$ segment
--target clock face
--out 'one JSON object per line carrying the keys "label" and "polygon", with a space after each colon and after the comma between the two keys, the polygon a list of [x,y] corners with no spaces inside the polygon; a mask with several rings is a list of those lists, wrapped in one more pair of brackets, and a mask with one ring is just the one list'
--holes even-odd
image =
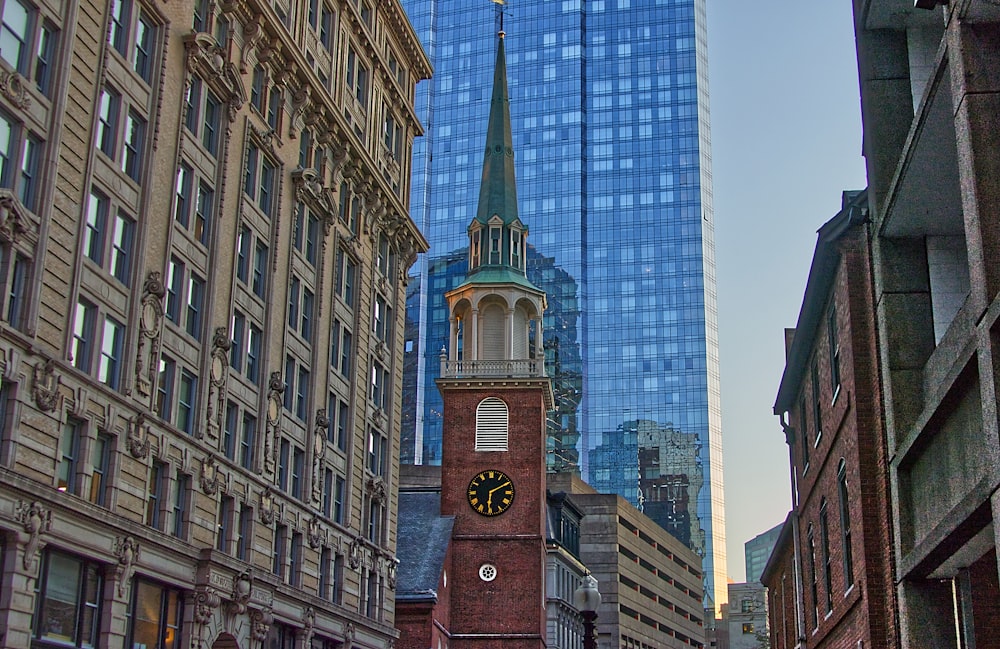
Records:
{"label": "clock face", "polygon": [[511,505],[514,499],[515,489],[512,481],[503,471],[489,469],[476,474],[469,483],[467,494],[468,501],[473,510],[484,516],[496,516],[506,511]]}

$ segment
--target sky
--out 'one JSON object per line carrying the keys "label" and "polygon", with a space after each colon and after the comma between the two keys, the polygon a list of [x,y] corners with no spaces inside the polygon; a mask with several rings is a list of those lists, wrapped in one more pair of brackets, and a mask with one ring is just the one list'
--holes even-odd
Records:
{"label": "sky", "polygon": [[819,227],[839,211],[841,191],[866,187],[851,5],[848,0],[708,0],[709,69],[723,430],[728,572],[733,581],[745,581],[744,542],[782,522],[791,506],[788,452],[773,405],[784,366],[784,327],[795,327]]}

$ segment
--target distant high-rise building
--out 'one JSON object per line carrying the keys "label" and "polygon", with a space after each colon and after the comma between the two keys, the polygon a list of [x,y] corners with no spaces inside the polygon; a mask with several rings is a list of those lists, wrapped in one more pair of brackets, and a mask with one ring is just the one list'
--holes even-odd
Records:
{"label": "distant high-rise building", "polygon": [[[505,20],[519,205],[532,229],[527,258],[527,277],[546,292],[545,341],[547,372],[553,382],[555,405],[548,418],[548,470],[581,472],[587,480],[640,506],[654,502],[655,466],[644,471],[641,485],[639,444],[623,444],[628,428],[641,421],[669,436],[682,435],[693,452],[692,473],[669,478],[689,498],[684,525],[646,509],[665,529],[683,530],[683,540],[704,558],[706,603],[721,603],[727,596],[710,149],[704,0],[553,2],[526,0],[508,6]],[[432,247],[419,264],[419,291],[410,294],[409,371],[416,373],[404,405],[402,461],[433,464],[441,461],[442,401],[434,385],[442,349],[448,346],[448,313],[443,295],[465,277],[469,226],[481,182],[474,163],[483,155],[484,137],[478,126],[486,119],[496,17],[488,1],[403,1],[436,71],[433,79],[418,86],[417,111],[428,132],[415,143],[411,209]]]}
{"label": "distant high-rise building", "polygon": [[760,576],[764,569],[779,537],[783,524],[778,525],[758,535],[744,544],[745,552],[746,579],[747,583],[760,581]]}

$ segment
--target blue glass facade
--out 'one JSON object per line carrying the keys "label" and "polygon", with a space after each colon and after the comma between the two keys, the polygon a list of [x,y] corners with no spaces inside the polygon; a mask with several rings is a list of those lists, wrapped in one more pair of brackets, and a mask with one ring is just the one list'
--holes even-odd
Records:
{"label": "blue glass facade", "polygon": [[[578,470],[597,489],[621,494],[704,555],[706,594],[717,605],[725,601],[726,571],[709,132],[704,0],[519,0],[508,5],[504,21],[520,216],[529,229],[528,278],[547,293],[549,304],[544,323],[548,374],[553,378],[557,409],[550,414],[549,469]],[[443,295],[466,277],[467,226],[476,213],[498,23],[493,3],[452,0],[403,0],[435,68],[434,78],[418,86],[417,109],[427,133],[415,143],[411,214],[431,243],[408,295],[407,370],[402,456],[405,462],[434,464],[441,460],[441,399],[434,384],[441,350],[447,343],[447,310]]]}

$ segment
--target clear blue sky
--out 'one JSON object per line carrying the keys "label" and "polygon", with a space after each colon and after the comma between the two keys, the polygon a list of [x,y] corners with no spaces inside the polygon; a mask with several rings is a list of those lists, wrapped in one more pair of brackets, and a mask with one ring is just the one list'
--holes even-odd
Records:
{"label": "clear blue sky", "polygon": [[725,0],[708,2],[709,61],[724,445],[728,573],[737,582],[745,580],[743,542],[781,522],[791,506],[787,449],[772,407],[784,365],[783,328],[795,326],[819,226],[839,211],[841,190],[866,186],[861,136],[861,121],[851,8],[849,0]]}

